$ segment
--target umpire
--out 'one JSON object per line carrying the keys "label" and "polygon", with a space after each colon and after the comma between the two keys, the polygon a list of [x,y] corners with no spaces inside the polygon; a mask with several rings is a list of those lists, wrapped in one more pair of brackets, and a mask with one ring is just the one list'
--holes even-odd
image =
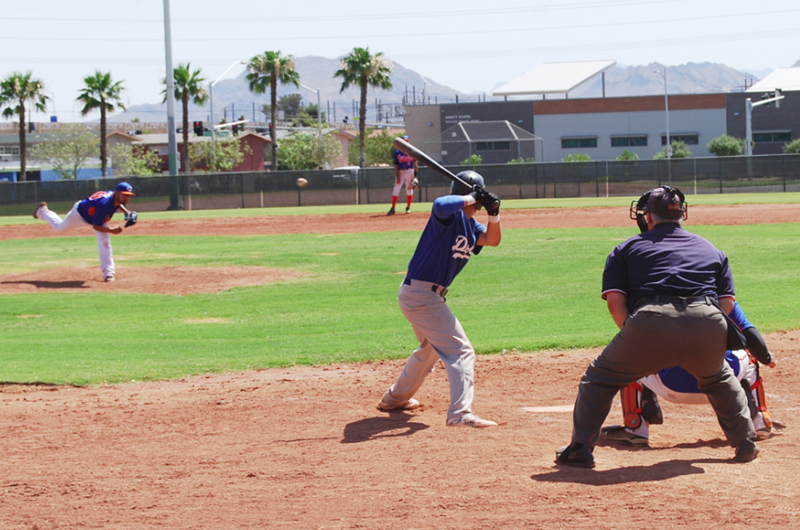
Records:
{"label": "umpire", "polygon": [[615,395],[628,384],[667,367],[681,366],[698,379],[700,391],[707,395],[729,442],[735,449],[735,460],[741,462],[754,461],[759,451],[745,393],[725,359],[728,325],[720,309],[730,313],[735,299],[734,283],[726,255],[706,240],[681,228],[687,212],[684,196],[679,189],[663,186],[645,193],[630,211],[637,216],[642,233],[617,246],[608,256],[603,276],[602,296],[607,301],[608,309],[620,331],[597,358],[591,362],[581,380],[573,414],[573,430],[571,444],[557,450],[556,464],[589,468],[594,467],[593,451]]}

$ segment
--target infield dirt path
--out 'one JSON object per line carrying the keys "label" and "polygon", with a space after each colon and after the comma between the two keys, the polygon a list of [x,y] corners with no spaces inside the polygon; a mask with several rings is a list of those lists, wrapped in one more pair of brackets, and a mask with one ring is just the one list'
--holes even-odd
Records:
{"label": "infield dirt path", "polygon": [[[553,465],[556,448],[570,440],[571,408],[581,373],[598,350],[532,352],[478,357],[476,369],[476,412],[501,424],[485,431],[444,427],[448,393],[445,371],[438,366],[417,395],[423,407],[411,413],[380,414],[374,406],[402,367],[403,361],[297,368],[194,377],[181,380],[84,387],[0,384],[0,528],[13,530],[88,529],[120,530],[161,529],[575,529],[787,529],[800,527],[800,453],[796,426],[800,424],[800,329],[765,337],[779,364],[775,369],[762,369],[771,415],[789,425],[784,435],[761,443],[762,456],[750,464],[734,464],[710,407],[663,404],[666,424],[652,427],[651,448],[635,450],[601,444],[595,452],[599,466],[594,470],[559,469]],[[277,233],[283,223],[286,231],[337,232],[384,229],[421,230],[427,214],[402,216],[307,216],[303,218],[251,218],[245,233]],[[604,210],[504,211],[503,226],[587,226],[632,226],[625,211]],[[707,215],[721,224],[752,223],[745,211],[764,222],[800,222],[800,206],[735,208],[735,218],[723,220],[719,211],[709,210]],[[207,234],[216,227],[231,233],[232,221],[150,222],[144,219],[136,233],[159,235]],[[689,224],[703,224],[704,207],[691,209]],[[26,237],[52,237],[47,226],[34,226]],[[0,238],[21,237],[22,227],[2,227]],[[620,422],[619,405],[615,403],[607,423]]]}

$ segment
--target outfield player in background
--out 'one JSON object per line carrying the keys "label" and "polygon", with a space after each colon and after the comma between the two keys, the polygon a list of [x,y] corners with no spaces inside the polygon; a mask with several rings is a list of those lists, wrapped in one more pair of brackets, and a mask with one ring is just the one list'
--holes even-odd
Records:
{"label": "outfield player in background", "polygon": [[[415,159],[399,150],[395,149],[393,153],[393,162],[396,179],[392,194],[392,206],[386,215],[394,215],[397,203],[402,189],[405,188],[406,194],[406,213],[409,214],[415,190],[414,180],[418,171],[417,163]],[[402,139],[408,141],[409,137],[403,134]]]}
{"label": "outfield player in background", "polygon": [[636,220],[644,222],[643,232],[618,245],[608,256],[603,274],[602,291],[609,312],[620,331],[599,355],[588,366],[580,382],[574,410],[571,443],[556,450],[556,464],[589,468],[595,465],[593,451],[615,395],[631,383],[668,367],[681,366],[698,379],[700,389],[707,397],[731,446],[736,447],[734,460],[746,463],[757,458],[759,450],[745,392],[725,359],[729,330],[726,315],[732,311],[735,298],[734,283],[727,256],[705,239],[682,228],[687,212],[684,195],[676,188],[662,186],[643,194],[636,206]]}
{"label": "outfield player in background", "polygon": [[135,224],[136,220],[136,213],[128,211],[125,206],[134,195],[132,185],[122,182],[117,185],[115,190],[105,191],[99,191],[88,197],[75,203],[70,211],[63,220],[54,212],[49,209],[46,202],[40,203],[34,212],[34,218],[45,220],[55,231],[60,233],[81,226],[91,226],[96,236],[103,279],[107,282],[114,281],[116,272],[110,238],[110,234],[121,234],[124,228],[120,226],[109,226],[109,222],[116,211],[121,208],[126,214],[126,219],[130,225]]}
{"label": "outfield player in background", "polygon": [[[649,445],[649,424],[662,424],[663,418],[657,398],[662,398],[670,402],[686,404],[708,404],[708,399],[699,391],[697,379],[681,367],[671,367],[645,377],[629,385],[621,391],[624,420],[624,424],[605,427],[601,433],[603,437],[626,445],[645,446]],[[758,439],[763,440],[782,433],[784,424],[772,420],[768,412],[762,378],[759,373],[758,362],[770,367],[775,367],[775,361],[763,338],[755,327],[750,323],[741,307],[735,301],[733,310],[729,316],[743,330],[747,340],[747,350],[727,350],[726,361],[744,388]]]}
{"label": "outfield player in background", "polygon": [[[447,412],[446,425],[482,428],[498,425],[473,414],[475,352],[460,323],[447,305],[445,297],[448,287],[474,254],[479,254],[484,246],[498,246],[501,240],[501,232],[498,196],[485,190],[483,177],[473,171],[465,171],[457,175],[471,185],[472,189],[454,182],[449,195],[437,198],[433,204],[432,213],[422,234],[399,292],[399,306],[410,323],[420,344],[411,355],[398,379],[387,391],[378,405],[378,409],[386,412],[417,409],[419,402],[413,397],[433,368],[437,360],[441,359],[446,369],[450,388],[450,406]],[[487,227],[473,218],[483,205],[489,214]]]}

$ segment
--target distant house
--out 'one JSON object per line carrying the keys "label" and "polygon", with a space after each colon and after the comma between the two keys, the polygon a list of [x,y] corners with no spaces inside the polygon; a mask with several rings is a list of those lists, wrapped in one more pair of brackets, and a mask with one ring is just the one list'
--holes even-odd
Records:
{"label": "distant house", "polygon": [[[249,153],[245,153],[243,161],[231,171],[237,172],[262,171],[268,168],[268,160],[270,138],[254,132],[244,132],[235,137],[239,142],[241,146],[249,146]],[[119,144],[136,145],[145,146],[147,150],[157,153],[161,158],[161,172],[169,172],[169,141],[168,134],[142,134],[133,135],[116,131],[108,135],[108,146]],[[198,136],[190,133],[189,144],[214,141],[210,136]],[[185,148],[182,134],[176,134],[176,144],[179,161]],[[112,160],[112,167],[116,174],[120,169],[114,166]],[[230,138],[219,135],[217,139],[225,139]]]}
{"label": "distant house", "polygon": [[[19,137],[17,133],[11,134],[0,134],[0,181],[7,181],[16,182],[21,169],[19,142]],[[29,153],[32,147],[47,141],[52,137],[54,133],[45,133],[29,132],[26,136],[26,141],[28,156],[26,162],[26,180],[31,181],[48,181],[59,180],[59,176],[51,167],[31,158]],[[77,178],[82,179],[97,178],[102,176],[99,159],[91,159],[79,169]]]}

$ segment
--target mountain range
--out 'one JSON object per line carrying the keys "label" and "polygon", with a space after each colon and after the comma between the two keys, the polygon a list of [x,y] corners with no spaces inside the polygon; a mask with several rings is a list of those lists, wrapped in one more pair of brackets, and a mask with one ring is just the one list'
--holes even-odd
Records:
{"label": "mountain range", "polygon": [[[375,119],[375,109],[381,106],[383,122],[402,123],[402,104],[409,104],[465,102],[500,99],[487,94],[465,93],[439,83],[395,62],[391,76],[393,87],[390,91],[370,89],[368,96],[368,113],[371,120]],[[304,105],[317,103],[317,89],[322,109],[332,122],[341,123],[346,116],[351,120],[358,112],[359,93],[357,88],[350,88],[340,93],[342,79],[333,77],[334,72],[340,68],[339,60],[314,56],[296,57],[295,64],[302,85],[299,89],[291,85],[279,85],[278,96],[300,93]],[[772,71],[742,72],[725,65],[705,62],[666,67],[669,94],[710,93],[741,91]],[[616,65],[606,70],[604,78],[598,75],[571,91],[569,97],[602,97],[604,81],[606,97],[664,94],[663,65],[652,63],[644,66],[628,66]],[[269,104],[269,93],[258,95],[249,92],[244,72],[237,77],[221,81],[213,87],[214,114],[218,120],[234,121],[240,117],[257,122],[266,121],[260,107]],[[135,120],[146,123],[165,122],[166,104],[153,104],[132,105],[126,112],[109,117],[109,122],[129,122]],[[190,121],[208,121],[210,113],[209,104],[202,107],[190,104]],[[176,103],[176,123],[181,120],[179,103]],[[495,88],[506,83],[509,79],[496,83]]]}

